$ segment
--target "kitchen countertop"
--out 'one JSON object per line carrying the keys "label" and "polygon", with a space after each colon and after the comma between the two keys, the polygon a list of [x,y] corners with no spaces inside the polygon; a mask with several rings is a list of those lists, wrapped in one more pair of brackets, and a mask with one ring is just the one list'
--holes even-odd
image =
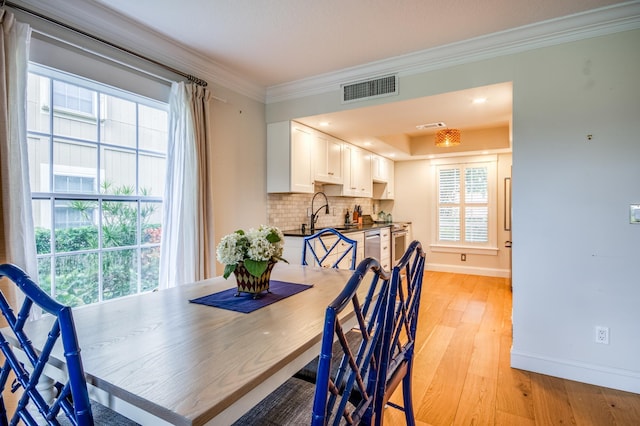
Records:
{"label": "kitchen countertop", "polygon": [[[379,229],[396,225],[401,225],[408,222],[386,222],[384,223],[373,223],[369,224],[345,226],[346,225],[335,225],[334,229],[344,234],[352,233],[353,232],[366,231],[374,229]],[[311,235],[309,228],[308,226],[305,232],[306,233],[302,233],[300,228],[288,230],[283,230],[283,234],[286,236],[295,237],[305,237]],[[316,228],[316,232],[322,229],[330,228],[328,227]]]}

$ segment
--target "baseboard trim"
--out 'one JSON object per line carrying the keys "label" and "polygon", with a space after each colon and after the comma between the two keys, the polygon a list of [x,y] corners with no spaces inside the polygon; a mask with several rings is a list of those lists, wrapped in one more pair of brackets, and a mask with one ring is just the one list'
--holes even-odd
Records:
{"label": "baseboard trim", "polygon": [[528,371],[594,385],[640,394],[640,373],[632,371],[612,368],[561,359],[556,359],[539,355],[517,351],[512,349],[511,352],[511,367]]}
{"label": "baseboard trim", "polygon": [[444,272],[466,274],[486,276],[506,278],[511,278],[511,271],[507,269],[486,268],[471,266],[464,266],[445,264],[435,264],[427,262],[426,269],[429,271]]}

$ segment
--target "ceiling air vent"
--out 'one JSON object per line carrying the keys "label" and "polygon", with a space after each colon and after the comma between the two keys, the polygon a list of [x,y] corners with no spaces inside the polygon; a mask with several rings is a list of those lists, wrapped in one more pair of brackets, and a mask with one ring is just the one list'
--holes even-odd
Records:
{"label": "ceiling air vent", "polygon": [[397,95],[398,93],[397,75],[393,75],[383,77],[341,85],[342,91],[342,103],[346,103],[366,99],[384,96]]}

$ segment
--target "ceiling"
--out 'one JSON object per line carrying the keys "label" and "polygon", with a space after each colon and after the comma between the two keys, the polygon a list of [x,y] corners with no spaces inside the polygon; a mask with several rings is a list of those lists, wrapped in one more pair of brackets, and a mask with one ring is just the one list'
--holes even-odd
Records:
{"label": "ceiling", "polygon": [[[468,40],[623,2],[614,0],[351,0],[190,0],[172,1],[142,0],[91,0],[168,37],[229,70],[264,87],[268,88],[313,78],[383,60]],[[313,117],[299,118],[301,122],[356,144],[370,143],[369,149],[386,156],[395,155],[397,160],[415,158],[433,153],[422,150],[419,156],[411,152],[411,142],[434,133],[434,129],[418,132],[416,125],[444,121],[448,126],[462,129],[463,145],[466,131],[491,127],[510,126],[512,97],[510,83],[500,84],[458,92]],[[482,96],[488,100],[483,104],[473,104],[472,99]],[[332,123],[326,128],[318,128],[320,120]]]}

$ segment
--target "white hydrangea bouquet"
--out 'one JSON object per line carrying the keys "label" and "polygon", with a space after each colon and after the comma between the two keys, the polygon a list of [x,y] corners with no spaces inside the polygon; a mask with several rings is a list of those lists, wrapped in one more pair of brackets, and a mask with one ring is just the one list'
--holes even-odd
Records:
{"label": "white hydrangea bouquet", "polygon": [[242,262],[249,273],[256,277],[260,277],[267,269],[269,262],[276,262],[280,260],[289,263],[282,258],[284,242],[284,235],[278,227],[261,225],[257,230],[252,228],[247,231],[239,230],[223,237],[217,247],[216,253],[218,261],[226,266],[223,275],[226,280],[235,270],[239,263]]}

